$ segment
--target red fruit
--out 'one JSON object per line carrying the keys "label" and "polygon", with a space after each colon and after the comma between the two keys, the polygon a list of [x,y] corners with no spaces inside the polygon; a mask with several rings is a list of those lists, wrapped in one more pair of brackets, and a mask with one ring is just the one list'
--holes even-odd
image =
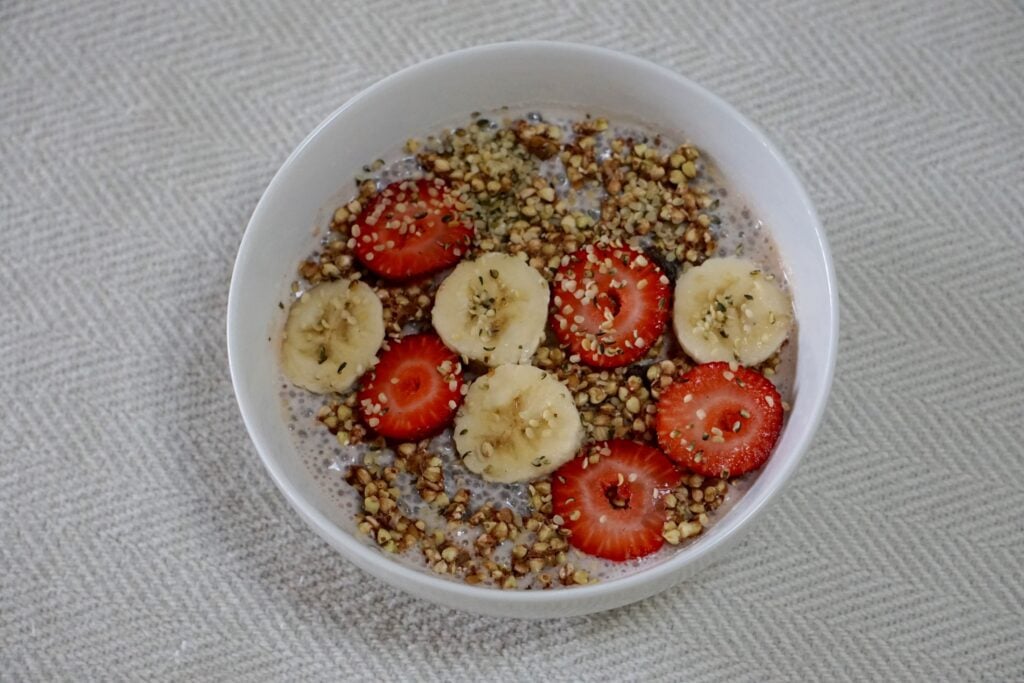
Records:
{"label": "red fruit", "polygon": [[[562,466],[552,477],[552,511],[563,518],[565,527],[572,532],[568,539],[571,545],[584,552],[614,561],[621,561],[641,557],[658,550],[664,543],[662,533],[666,515],[661,498],[680,484],[680,473],[660,451],[650,446],[626,440],[617,439],[589,445],[577,458]],[[599,458],[598,462],[590,462],[589,458],[596,454]]]}
{"label": "red fruit", "polygon": [[459,213],[462,207],[449,192],[443,181],[422,179],[394,182],[373,196],[351,229],[355,242],[355,255],[365,267],[384,278],[401,280],[438,271],[453,265],[465,254],[473,236],[473,229],[460,222]]}
{"label": "red fruit", "polygon": [[461,391],[463,384],[461,365],[458,358],[433,334],[417,334],[387,343],[378,363],[364,379],[358,395],[358,406],[364,422],[379,434],[389,438],[408,440],[419,439],[439,432],[450,422],[463,398]]}
{"label": "red fruit", "polygon": [[552,326],[561,344],[568,347],[589,365],[606,368],[626,365],[642,357],[655,344],[665,329],[669,307],[669,281],[662,271],[639,250],[624,245],[588,245],[571,256],[555,275],[552,314]]}
{"label": "red fruit", "polygon": [[658,442],[668,456],[687,469],[706,476],[736,476],[760,467],[769,457],[781,430],[783,414],[781,397],[772,383],[756,371],[742,367],[732,370],[724,361],[698,365],[660,393],[656,418]]}

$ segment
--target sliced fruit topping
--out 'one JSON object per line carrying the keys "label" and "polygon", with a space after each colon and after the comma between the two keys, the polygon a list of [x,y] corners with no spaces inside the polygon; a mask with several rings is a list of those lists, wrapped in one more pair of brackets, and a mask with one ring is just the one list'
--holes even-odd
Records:
{"label": "sliced fruit topping", "polygon": [[281,351],[282,369],[293,383],[315,393],[342,392],[348,389],[372,364],[384,338],[383,305],[370,287],[361,281],[338,280],[320,284],[305,292],[291,306],[285,327]]}
{"label": "sliced fruit topping", "polygon": [[744,365],[753,366],[763,362],[777,350],[787,337],[793,320],[792,305],[788,296],[756,262],[745,259],[728,257],[709,259],[701,265],[688,270],[677,280],[673,316],[676,335],[683,349],[698,362],[727,361],[735,360]]}
{"label": "sliced fruit topping", "polygon": [[720,362],[714,362],[695,367],[662,392],[659,399],[656,418],[658,442],[669,457],[685,468],[703,475],[726,478],[742,474],[760,467],[768,458],[779,436],[783,419],[782,399],[772,383],[757,371]]}
{"label": "sliced fruit topping", "polygon": [[433,326],[448,346],[467,358],[481,361],[487,365],[496,366],[507,363],[524,363],[530,360],[545,335],[549,294],[548,286],[542,275],[522,259],[509,254],[487,253],[474,260],[461,262],[441,284],[436,294],[432,317]]}
{"label": "sliced fruit topping", "polygon": [[364,422],[378,434],[395,439],[419,439],[437,433],[450,423],[463,398],[462,391],[463,382],[461,365],[458,358],[434,334],[418,334],[389,342],[373,370],[364,380],[358,395],[358,406]]}
{"label": "sliced fruit topping", "polygon": [[639,250],[624,245],[589,245],[571,256],[555,275],[552,305],[552,326],[561,344],[568,347],[586,363],[598,367],[620,367],[641,358],[655,343],[664,331],[668,315],[669,295],[669,281],[660,268]]}
{"label": "sliced fruit topping", "polygon": [[473,229],[461,221],[459,214],[463,208],[439,178],[400,181],[390,184],[373,197],[352,227],[356,256],[365,267],[385,278],[401,280],[438,271],[453,265],[466,253],[473,235]]}
{"label": "sliced fruit topping", "polygon": [[552,507],[554,513],[562,518],[564,527],[570,531],[569,543],[583,552],[614,561],[623,561],[647,555],[658,550],[664,543],[662,532],[667,516],[661,499],[680,484],[680,473],[660,451],[650,446],[627,440],[611,440],[590,445],[576,458],[559,469],[552,477]]}
{"label": "sliced fruit topping", "polygon": [[486,480],[505,483],[537,479],[552,472],[576,454],[583,439],[583,427],[572,396],[567,387],[552,375],[534,366],[510,364],[500,366],[473,382],[453,427],[455,445],[467,469],[478,474]]}

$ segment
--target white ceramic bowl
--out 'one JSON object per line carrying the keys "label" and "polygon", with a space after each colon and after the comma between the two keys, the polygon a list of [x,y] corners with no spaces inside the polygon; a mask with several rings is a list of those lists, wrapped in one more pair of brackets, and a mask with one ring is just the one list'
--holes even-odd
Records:
{"label": "white ceramic bowl", "polygon": [[[396,73],[354,97],[326,119],[291,154],[264,193],[243,236],[232,278],[227,315],[227,338],[232,379],[243,419],[271,477],[300,516],[341,554],[372,575],[416,596],[449,606],[488,614],[521,617],[573,616],[616,607],[653,595],[695,572],[723,550],[784,486],[807,448],[823,414],[831,384],[837,348],[838,318],[834,274],[825,237],[808,197],[790,166],[757,128],[719,98],[676,73],[634,57],[582,45],[539,42],[519,42],[478,47],[438,57]],[[476,112],[504,105],[567,105],[652,124],[659,130],[687,137],[710,155],[773,233],[791,282],[798,324],[798,350],[793,407],[774,454],[746,494],[703,535],[668,559],[627,577],[582,587],[544,591],[507,591],[466,585],[401,565],[343,528],[346,522],[330,499],[321,491],[295,451],[279,398],[277,339],[284,315],[276,303],[287,299],[297,263],[311,252],[334,207],[352,188],[352,179],[362,166],[413,136],[421,136]]]}

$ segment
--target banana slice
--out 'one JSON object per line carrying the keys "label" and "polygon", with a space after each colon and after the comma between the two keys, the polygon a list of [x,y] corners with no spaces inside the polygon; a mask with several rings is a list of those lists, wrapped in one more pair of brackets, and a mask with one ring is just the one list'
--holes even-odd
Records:
{"label": "banana slice", "polygon": [[467,468],[489,481],[507,483],[533,480],[549,474],[576,455],[583,440],[583,427],[570,391],[554,376],[534,366],[510,364],[500,366],[473,382],[455,421],[453,430],[455,445]]}
{"label": "banana slice", "polygon": [[295,384],[316,393],[344,392],[373,364],[384,337],[384,328],[382,304],[371,288],[361,281],[338,280],[321,284],[307,291],[291,306],[285,328],[282,349],[282,367],[287,377]]}
{"label": "banana slice", "polygon": [[438,288],[432,313],[433,326],[447,346],[465,357],[481,361],[490,366],[528,362],[544,337],[548,308],[549,294],[548,285],[539,272],[515,256],[497,253],[487,253],[474,260],[461,262]]}
{"label": "banana slice", "polygon": [[737,361],[746,366],[754,366],[764,361],[776,351],[787,337],[793,321],[792,304],[789,297],[767,276],[755,262],[745,259],[730,257],[709,259],[699,266],[687,270],[676,283],[673,319],[676,335],[683,349],[698,362]]}

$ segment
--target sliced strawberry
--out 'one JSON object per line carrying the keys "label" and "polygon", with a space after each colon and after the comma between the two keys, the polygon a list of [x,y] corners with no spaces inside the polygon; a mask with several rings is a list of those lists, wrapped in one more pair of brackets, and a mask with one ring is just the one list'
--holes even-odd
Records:
{"label": "sliced strawberry", "polygon": [[450,422],[463,398],[462,391],[463,381],[461,365],[458,358],[433,334],[417,334],[387,343],[377,365],[364,379],[358,395],[358,406],[364,422],[381,436],[406,440],[420,439],[438,432]]}
{"label": "sliced strawberry", "polygon": [[455,264],[466,253],[474,231],[460,220],[459,213],[462,207],[451,194],[442,179],[401,181],[390,184],[371,199],[353,226],[352,233],[355,243],[355,253],[360,262],[370,270],[385,278],[401,280],[438,271]]}
{"label": "sliced strawberry", "polygon": [[725,362],[712,362],[695,367],[662,392],[659,399],[656,420],[658,442],[669,457],[685,468],[706,476],[723,477],[739,475],[758,468],[767,460],[779,436],[783,418],[782,399],[773,384],[757,371],[741,367],[734,370]]}
{"label": "sliced strawberry", "polygon": [[659,549],[664,541],[662,533],[666,515],[661,498],[680,484],[680,473],[660,451],[650,446],[627,440],[619,439],[591,444],[577,457],[556,471],[552,479],[552,511],[562,518],[564,527],[570,530],[569,543],[583,552],[615,561],[621,561],[641,557]]}
{"label": "sliced strawberry", "polygon": [[623,245],[588,245],[571,256],[555,275],[552,314],[552,326],[561,344],[567,346],[587,364],[598,367],[620,367],[639,359],[654,345],[665,329],[669,306],[669,281],[660,268],[639,250]]}

